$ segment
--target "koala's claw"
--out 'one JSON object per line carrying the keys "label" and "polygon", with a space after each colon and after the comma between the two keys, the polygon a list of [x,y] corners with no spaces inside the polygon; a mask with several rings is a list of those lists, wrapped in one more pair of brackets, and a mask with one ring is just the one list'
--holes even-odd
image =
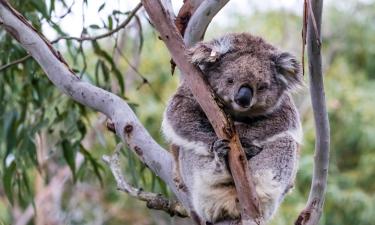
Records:
{"label": "koala's claw", "polygon": [[251,145],[244,148],[244,150],[248,160],[260,153],[263,149],[263,147],[258,145]]}
{"label": "koala's claw", "polygon": [[219,158],[223,158],[227,156],[230,149],[229,144],[229,140],[223,139],[219,139],[215,141],[212,146],[212,150]]}

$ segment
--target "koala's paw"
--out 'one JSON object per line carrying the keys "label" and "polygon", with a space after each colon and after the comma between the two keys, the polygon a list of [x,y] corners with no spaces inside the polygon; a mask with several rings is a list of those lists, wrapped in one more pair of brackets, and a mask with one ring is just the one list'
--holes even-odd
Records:
{"label": "koala's paw", "polygon": [[242,138],[241,141],[242,146],[245,152],[246,156],[248,160],[260,153],[263,149],[263,146],[261,144],[254,141],[251,141],[247,139]]}
{"label": "koala's paw", "polygon": [[217,139],[213,144],[211,148],[211,150],[214,154],[216,156],[220,159],[224,159],[227,156],[230,149],[229,144],[229,140],[223,139]]}
{"label": "koala's paw", "polygon": [[245,148],[244,149],[244,150],[246,154],[246,156],[248,160],[260,153],[263,149],[263,147],[258,145],[251,145]]}
{"label": "koala's paw", "polygon": [[211,151],[213,155],[213,160],[212,162],[214,163],[215,173],[220,173],[220,174],[226,171],[227,171],[227,156],[230,149],[229,144],[229,140],[219,139],[213,143],[211,147]]}

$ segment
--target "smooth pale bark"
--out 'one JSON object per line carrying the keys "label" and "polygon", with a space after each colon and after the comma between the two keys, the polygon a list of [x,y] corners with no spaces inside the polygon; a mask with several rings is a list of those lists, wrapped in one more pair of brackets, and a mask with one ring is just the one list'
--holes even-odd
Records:
{"label": "smooth pale bark", "polygon": [[208,26],[214,17],[230,0],[204,0],[199,6],[194,13],[190,19],[187,27],[185,31],[184,40],[185,46],[189,47],[202,40]]}
{"label": "smooth pale bark", "polygon": [[330,132],[328,116],[326,106],[322,68],[321,45],[321,26],[322,16],[323,0],[308,0],[308,10],[307,47],[309,71],[310,87],[311,99],[313,108],[315,124],[315,130],[316,140],[315,145],[314,168],[311,188],[307,204],[305,208],[299,216],[295,224],[298,225],[317,225],[321,216],[324,203],[328,172],[329,160],[330,138]]}

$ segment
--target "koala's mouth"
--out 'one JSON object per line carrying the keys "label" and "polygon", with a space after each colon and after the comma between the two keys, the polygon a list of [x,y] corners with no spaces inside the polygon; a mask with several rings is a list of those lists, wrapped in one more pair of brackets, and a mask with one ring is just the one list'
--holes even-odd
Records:
{"label": "koala's mouth", "polygon": [[231,106],[234,111],[239,112],[246,112],[250,110],[252,105],[253,104],[249,104],[248,106],[243,106],[239,104],[238,105],[235,101],[231,101]]}
{"label": "koala's mouth", "polygon": [[252,110],[252,107],[255,103],[255,98],[252,97],[249,104],[240,104],[235,100],[235,96],[226,96],[220,97],[218,96],[220,100],[223,104],[224,105],[224,109],[230,114],[235,115],[241,114],[245,114]]}
{"label": "koala's mouth", "polygon": [[222,99],[224,103],[225,102],[226,107],[225,107],[232,115],[234,112],[238,113],[245,113],[251,110],[251,108],[253,104],[253,102],[249,103],[251,104],[247,106],[241,106],[241,105],[236,103],[234,99],[232,99],[229,97],[226,96]]}

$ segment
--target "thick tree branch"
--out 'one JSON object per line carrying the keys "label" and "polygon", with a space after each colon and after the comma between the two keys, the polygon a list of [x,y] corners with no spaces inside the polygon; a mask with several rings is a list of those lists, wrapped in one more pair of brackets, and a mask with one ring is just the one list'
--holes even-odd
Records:
{"label": "thick tree branch", "polygon": [[310,4],[313,14],[308,16],[307,39],[307,46],[309,70],[310,86],[311,99],[314,113],[316,142],[315,147],[314,168],[311,188],[308,201],[306,206],[299,216],[295,224],[298,225],[317,225],[321,216],[324,203],[324,199],[327,181],[329,160],[330,131],[325,99],[322,69],[321,46],[321,26],[322,14],[323,0],[308,0]]}
{"label": "thick tree branch", "polygon": [[[180,10],[175,22],[177,28],[184,39],[184,42],[187,47],[190,47],[199,41],[202,41],[208,26],[212,20],[215,15],[224,7],[229,0],[218,0],[220,1],[212,0],[185,0],[183,5]],[[172,73],[173,73],[175,65],[173,61],[171,61],[172,65]],[[185,76],[181,76],[180,82],[182,82]]]}
{"label": "thick tree branch", "polygon": [[6,0],[0,0],[0,21],[7,32],[13,36],[31,55],[39,64],[45,72],[49,79],[63,92],[78,102],[101,112],[111,119],[115,125],[116,133],[138,156],[148,167],[168,185],[184,205],[188,205],[188,199],[186,193],[178,191],[175,186],[173,180],[172,168],[174,163],[170,154],[156,143],[124,100],[113,94],[81,80],[72,72],[59,53],[55,51],[49,42],[30,25],[24,17],[13,9]]}
{"label": "thick tree branch", "polygon": [[206,114],[219,138],[230,140],[229,164],[235,183],[241,207],[242,224],[258,224],[262,223],[262,218],[259,209],[259,202],[251,176],[245,154],[241,146],[240,142],[233,125],[216,102],[214,93],[203,78],[203,73],[190,63],[185,54],[185,46],[181,36],[167,12],[163,7],[159,0],[142,0],[143,5],[155,27],[159,32],[162,40],[164,41],[174,60],[184,76],[185,82],[187,82],[194,96]]}
{"label": "thick tree branch", "polygon": [[186,35],[184,35],[184,41],[185,45],[189,47],[203,39],[204,35],[209,24],[212,20],[215,15],[230,1],[228,0],[204,0],[199,6],[191,17],[185,31]]}
{"label": "thick tree branch", "polygon": [[175,20],[175,24],[181,35],[184,36],[185,32],[191,17],[194,13],[196,10],[204,0],[183,0],[184,3],[180,9],[177,16]]}
{"label": "thick tree branch", "polygon": [[116,148],[116,149],[112,156],[103,156],[103,161],[109,166],[114,177],[116,181],[118,189],[127,193],[131,196],[147,203],[147,207],[151,209],[161,210],[166,212],[172,216],[176,215],[182,217],[187,217],[188,213],[179,201],[174,200],[170,200],[166,198],[160,194],[152,193],[144,191],[140,188],[136,188],[130,185],[128,181],[123,177],[120,164],[120,150],[122,146],[121,142]]}

